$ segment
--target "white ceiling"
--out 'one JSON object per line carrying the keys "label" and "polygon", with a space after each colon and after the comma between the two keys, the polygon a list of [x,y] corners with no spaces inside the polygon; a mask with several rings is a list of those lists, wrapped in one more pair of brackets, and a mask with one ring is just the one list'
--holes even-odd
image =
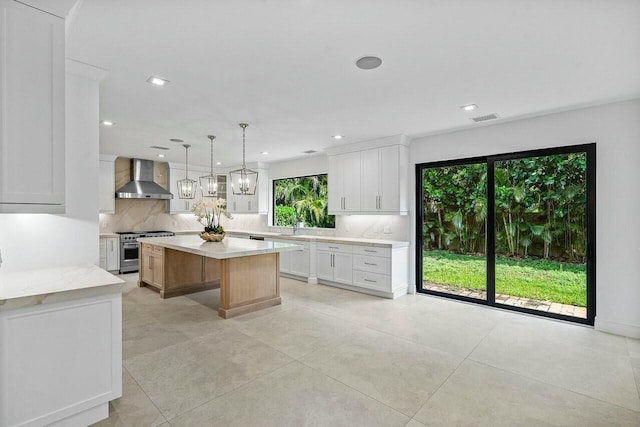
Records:
{"label": "white ceiling", "polygon": [[[184,162],[184,150],[169,138],[180,138],[193,145],[189,161],[206,166],[209,161],[209,134],[216,134],[216,160],[233,166],[241,162],[241,122],[247,122],[247,161],[272,161],[304,156],[303,151],[311,149],[322,151],[338,143],[329,137],[337,133],[347,135],[342,144],[397,134],[412,136],[475,125],[469,118],[497,112],[503,119],[640,96],[640,0],[393,0],[83,0],[68,36],[67,57],[107,69],[109,73],[101,86],[100,117],[117,122],[113,128],[100,127],[100,152],[132,157],[157,158],[150,145],[170,146],[166,160]],[[355,59],[368,54],[380,56],[384,63],[379,69],[366,71],[355,68]],[[150,75],[166,78],[171,84],[160,88],[145,82]],[[480,109],[468,114],[458,107],[473,102]]]}

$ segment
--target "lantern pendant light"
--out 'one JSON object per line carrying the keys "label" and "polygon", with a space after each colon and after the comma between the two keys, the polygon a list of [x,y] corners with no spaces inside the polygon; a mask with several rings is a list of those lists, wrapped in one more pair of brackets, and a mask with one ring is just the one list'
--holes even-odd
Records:
{"label": "lantern pendant light", "polygon": [[254,195],[256,191],[258,172],[246,168],[245,150],[245,131],[249,124],[243,123],[238,124],[243,130],[243,158],[242,169],[235,170],[230,172],[231,187],[234,195]]}
{"label": "lantern pendant light", "polygon": [[211,161],[210,174],[199,178],[202,197],[211,198],[216,198],[218,195],[218,187],[217,178],[214,172],[213,166],[214,162],[213,149],[213,141],[216,137],[213,135],[207,135],[211,143]]}
{"label": "lantern pendant light", "polygon": [[179,180],[177,182],[178,191],[180,199],[194,199],[196,192],[197,182],[189,179],[188,174],[188,150],[190,146],[189,144],[183,144],[183,147],[185,147],[186,153],[186,163],[185,161],[186,168],[185,175],[185,179]]}

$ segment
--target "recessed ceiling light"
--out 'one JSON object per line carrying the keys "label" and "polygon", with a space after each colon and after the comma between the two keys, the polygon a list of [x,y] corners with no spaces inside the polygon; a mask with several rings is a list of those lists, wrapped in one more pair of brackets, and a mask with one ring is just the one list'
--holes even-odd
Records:
{"label": "recessed ceiling light", "polygon": [[158,77],[152,76],[150,76],[147,80],[147,82],[151,83],[151,84],[159,86],[163,86],[169,83],[169,81]]}
{"label": "recessed ceiling light", "polygon": [[185,142],[184,141],[184,140],[176,138],[173,138],[169,140],[172,142],[181,143]]}
{"label": "recessed ceiling light", "polygon": [[115,123],[110,121],[104,120],[100,122],[102,125],[107,126],[111,126],[115,125]]}
{"label": "recessed ceiling light", "polygon": [[270,154],[269,153],[268,151],[264,151],[262,152],[261,153],[261,154],[266,155]]}
{"label": "recessed ceiling light", "polygon": [[220,161],[216,162],[216,165],[222,165],[222,162],[218,162]]}
{"label": "recessed ceiling light", "polygon": [[365,70],[369,70],[377,68],[382,64],[381,58],[374,56],[365,56],[356,60],[356,66],[361,69]]}
{"label": "recessed ceiling light", "polygon": [[465,111],[472,111],[477,109],[479,107],[475,104],[468,104],[470,105],[466,105],[459,107]]}
{"label": "recessed ceiling light", "polygon": [[163,154],[158,154],[157,156],[160,158],[164,158],[166,156]]}
{"label": "recessed ceiling light", "polygon": [[336,135],[333,135],[332,138],[338,140],[343,139],[344,137],[344,135],[339,135],[340,134]]}

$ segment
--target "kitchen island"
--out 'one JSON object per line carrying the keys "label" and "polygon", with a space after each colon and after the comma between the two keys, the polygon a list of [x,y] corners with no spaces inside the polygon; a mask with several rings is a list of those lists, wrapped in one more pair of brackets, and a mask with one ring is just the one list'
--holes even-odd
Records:
{"label": "kitchen island", "polygon": [[137,239],[140,245],[140,273],[139,286],[146,286],[159,292],[160,296],[164,298],[196,292],[220,287],[220,306],[218,312],[221,317],[228,318],[280,304],[281,300],[279,292],[279,260],[281,252],[303,250],[303,246],[289,243],[250,240],[227,237],[221,242],[205,242],[197,236],[191,235],[148,238]]}

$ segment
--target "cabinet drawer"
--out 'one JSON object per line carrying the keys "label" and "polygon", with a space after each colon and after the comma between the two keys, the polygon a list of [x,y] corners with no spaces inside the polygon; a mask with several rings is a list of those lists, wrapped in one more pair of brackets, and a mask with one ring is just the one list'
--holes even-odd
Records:
{"label": "cabinet drawer", "polygon": [[383,291],[387,291],[387,292],[391,290],[391,276],[382,274],[361,271],[353,270],[353,284],[357,286],[370,289]]}
{"label": "cabinet drawer", "polygon": [[391,248],[386,248],[370,246],[365,246],[353,245],[353,253],[358,254],[371,256],[384,257],[391,258]]}
{"label": "cabinet drawer", "polygon": [[152,250],[154,254],[163,254],[163,249],[165,248],[158,246],[152,245]]}
{"label": "cabinet drawer", "polygon": [[149,254],[153,252],[152,250],[153,246],[151,244],[145,243],[141,243],[141,248],[140,248],[142,253],[149,253]]}
{"label": "cabinet drawer", "polygon": [[364,255],[354,255],[353,262],[353,268],[357,270],[361,270],[371,272],[386,274],[391,274],[391,259],[389,258],[368,256]]}
{"label": "cabinet drawer", "polygon": [[334,252],[351,253],[353,252],[353,247],[350,245],[335,243],[327,243],[319,242],[316,248],[320,251]]}

